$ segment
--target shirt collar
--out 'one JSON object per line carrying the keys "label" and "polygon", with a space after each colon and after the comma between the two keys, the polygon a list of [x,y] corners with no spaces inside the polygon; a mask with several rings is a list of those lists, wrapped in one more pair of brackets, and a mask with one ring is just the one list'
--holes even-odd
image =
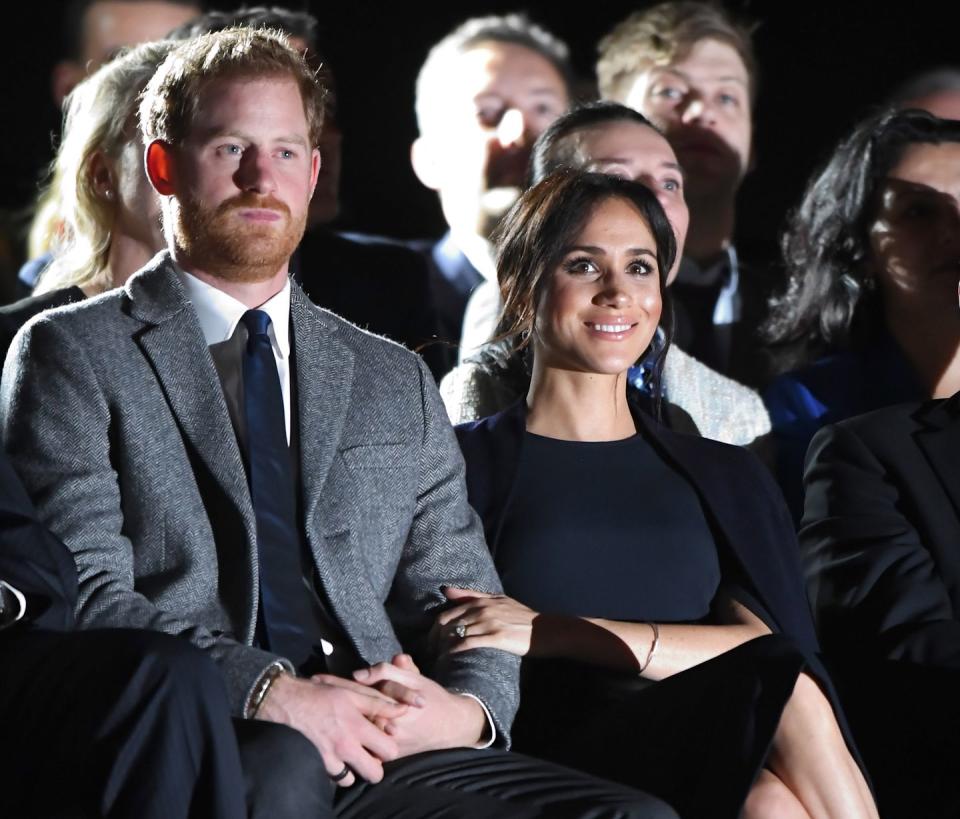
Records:
{"label": "shirt collar", "polygon": [[[198,317],[202,332],[208,346],[226,341],[232,337],[242,316],[249,308],[241,302],[219,289],[178,268],[177,272]],[[262,305],[257,308],[267,313],[271,320],[270,336],[276,354],[282,359],[288,357],[290,350],[289,325],[291,286],[288,278],[282,289]]]}

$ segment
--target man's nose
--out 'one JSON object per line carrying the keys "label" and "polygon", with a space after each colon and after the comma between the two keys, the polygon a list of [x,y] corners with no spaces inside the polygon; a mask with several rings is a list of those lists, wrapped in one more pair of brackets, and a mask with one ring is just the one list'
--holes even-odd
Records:
{"label": "man's nose", "polygon": [[530,130],[523,112],[516,108],[510,108],[502,116],[497,126],[497,138],[503,148],[522,147],[530,142]]}
{"label": "man's nose", "polygon": [[272,193],[276,188],[276,181],[268,152],[262,151],[250,146],[244,153],[238,168],[236,182],[241,189],[263,194]]}
{"label": "man's nose", "polygon": [[687,96],[682,106],[680,115],[681,121],[687,124],[712,120],[713,111],[702,95],[696,93],[692,93]]}

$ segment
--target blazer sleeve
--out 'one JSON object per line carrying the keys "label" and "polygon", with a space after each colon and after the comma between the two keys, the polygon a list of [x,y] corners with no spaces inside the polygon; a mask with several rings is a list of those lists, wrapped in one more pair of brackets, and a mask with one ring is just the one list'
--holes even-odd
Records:
{"label": "blazer sleeve", "polygon": [[69,630],[74,624],[73,610],[77,597],[77,579],[75,566],[67,548],[38,521],[29,499],[6,456],[0,452],[0,578],[19,590],[26,597],[25,621],[33,626],[55,630]]}
{"label": "blazer sleeve", "polygon": [[824,648],[830,653],[865,654],[922,663],[960,667],[960,630],[941,575],[918,530],[904,514],[901,493],[888,471],[849,424],[824,427],[812,440],[806,471],[806,500],[800,538],[808,587]]}
{"label": "blazer sleeve", "polygon": [[[465,587],[491,593],[502,593],[502,587],[485,542],[480,520],[468,503],[463,459],[436,386],[427,368],[421,360],[420,371],[423,423],[418,470],[418,491],[413,521],[391,594],[392,619],[407,632],[428,628],[445,603],[438,603],[438,593],[443,586]],[[495,723],[498,745],[509,745],[509,730],[519,703],[519,658],[505,651],[486,648],[438,656],[425,647],[430,676],[452,691],[473,694],[487,707]],[[424,609],[430,616],[429,623],[423,624]]]}
{"label": "blazer sleeve", "polygon": [[0,394],[0,416],[4,446],[46,526],[65,543],[73,556],[79,577],[79,596],[76,611],[78,625],[83,628],[143,628],[185,637],[216,661],[226,679],[233,713],[239,716],[260,674],[279,658],[224,635],[216,635],[173,609],[163,610],[134,586],[134,550],[124,528],[124,504],[132,501],[122,497],[112,458],[113,447],[120,446],[112,421],[112,408],[98,381],[96,365],[65,321],[40,319],[28,324],[15,339],[5,365]]}

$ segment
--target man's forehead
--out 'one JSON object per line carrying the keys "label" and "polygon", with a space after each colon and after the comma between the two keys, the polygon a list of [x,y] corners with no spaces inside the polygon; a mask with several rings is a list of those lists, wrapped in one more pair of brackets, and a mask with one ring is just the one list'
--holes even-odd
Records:
{"label": "man's forehead", "polygon": [[83,17],[83,60],[95,67],[112,58],[121,48],[162,39],[174,28],[194,18],[200,12],[197,6],[153,0],[145,2],[128,2],[124,0],[99,0],[88,7]]}
{"label": "man's forehead", "polygon": [[470,99],[485,92],[493,93],[499,90],[503,82],[509,82],[511,86],[548,93],[560,93],[566,97],[566,85],[564,79],[554,64],[538,52],[519,43],[495,41],[484,41],[473,45],[457,54],[451,62],[451,76],[448,85],[458,85],[465,97],[469,91]]}
{"label": "man's forehead", "polygon": [[231,75],[211,79],[199,89],[190,134],[191,139],[203,139],[213,135],[231,133],[238,135],[251,128],[268,128],[275,133],[275,137],[306,137],[308,125],[300,88],[295,79],[285,75],[269,74],[265,75]]}
{"label": "man's forehead", "polygon": [[652,65],[649,71],[651,77],[671,74],[688,81],[701,82],[734,82],[749,87],[750,79],[745,63],[732,45],[712,38],[708,38],[696,42],[689,48],[669,62]]}

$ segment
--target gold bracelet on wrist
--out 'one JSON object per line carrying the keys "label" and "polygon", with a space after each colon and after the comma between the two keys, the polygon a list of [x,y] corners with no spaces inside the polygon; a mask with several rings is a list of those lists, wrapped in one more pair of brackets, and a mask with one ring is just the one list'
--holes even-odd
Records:
{"label": "gold bracelet on wrist", "polygon": [[659,627],[657,623],[653,622],[647,622],[646,625],[650,626],[653,632],[653,637],[649,651],[644,662],[638,670],[638,675],[642,675],[648,668],[655,654],[659,644]]}

